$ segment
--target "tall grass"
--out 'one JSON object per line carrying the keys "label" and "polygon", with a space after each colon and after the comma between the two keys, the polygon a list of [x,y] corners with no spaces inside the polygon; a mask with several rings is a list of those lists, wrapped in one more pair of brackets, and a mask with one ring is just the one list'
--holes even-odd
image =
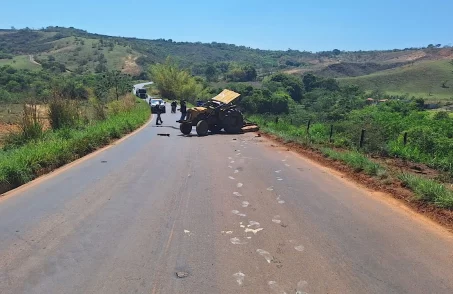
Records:
{"label": "tall grass", "polygon": [[386,177],[386,171],[384,167],[374,162],[368,158],[363,154],[356,151],[347,151],[341,152],[334,150],[330,148],[320,148],[321,152],[326,156],[335,160],[338,160],[343,162],[354,169],[357,173],[362,171],[369,175],[373,176]]}
{"label": "tall grass", "polygon": [[436,206],[449,209],[453,209],[453,191],[448,189],[442,184],[430,179],[424,178],[412,174],[404,173],[399,176],[400,180],[416,194],[416,199],[434,203]]}
{"label": "tall grass", "polygon": [[110,116],[105,120],[89,125],[82,129],[74,129],[66,128],[51,132],[41,139],[41,140],[30,142],[18,148],[7,151],[0,152],[0,189],[11,189],[23,184],[35,178],[42,173],[56,168],[83,156],[100,147],[107,144],[112,140],[130,132],[145,122],[149,116],[149,110],[147,105],[144,101],[139,101],[128,111],[118,113]]}

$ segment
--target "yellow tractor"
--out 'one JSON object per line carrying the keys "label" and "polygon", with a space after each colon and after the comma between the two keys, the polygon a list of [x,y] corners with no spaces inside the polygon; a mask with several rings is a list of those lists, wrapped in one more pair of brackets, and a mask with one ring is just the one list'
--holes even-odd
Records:
{"label": "yellow tractor", "polygon": [[240,133],[244,124],[243,114],[237,109],[234,103],[238,98],[241,95],[228,89],[225,89],[217,96],[209,100],[201,106],[188,109],[186,120],[180,121],[180,131],[186,135],[190,134],[193,126],[196,127],[197,136],[206,136],[208,132],[217,133],[224,129],[226,133],[235,134]]}

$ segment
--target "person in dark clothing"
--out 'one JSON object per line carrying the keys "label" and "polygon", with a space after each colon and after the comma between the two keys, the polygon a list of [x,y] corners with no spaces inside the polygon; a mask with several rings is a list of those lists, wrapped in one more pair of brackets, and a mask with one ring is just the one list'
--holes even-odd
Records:
{"label": "person in dark clothing", "polygon": [[178,102],[174,101],[171,103],[171,111],[172,113],[176,113],[177,103]]}
{"label": "person in dark clothing", "polygon": [[159,102],[159,104],[156,108],[156,112],[157,116],[156,121],[156,125],[159,125],[163,123],[162,119],[161,118],[161,112],[162,114],[161,106],[161,102]]}
{"label": "person in dark clothing", "polygon": [[187,110],[186,102],[183,100],[181,103],[180,109],[181,113],[181,116],[180,121],[182,121],[186,118]]}

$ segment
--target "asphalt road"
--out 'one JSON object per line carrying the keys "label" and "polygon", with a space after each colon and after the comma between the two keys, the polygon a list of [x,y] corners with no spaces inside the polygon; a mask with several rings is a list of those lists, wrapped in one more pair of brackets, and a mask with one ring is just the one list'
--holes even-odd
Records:
{"label": "asphalt road", "polygon": [[0,198],[0,293],[300,293],[453,293],[453,239],[451,234],[410,212],[386,197],[354,186],[326,169],[252,134],[182,137],[175,122],[179,115],[167,112],[163,117],[164,127],[156,127],[153,122],[134,135],[108,149],[34,184]]}

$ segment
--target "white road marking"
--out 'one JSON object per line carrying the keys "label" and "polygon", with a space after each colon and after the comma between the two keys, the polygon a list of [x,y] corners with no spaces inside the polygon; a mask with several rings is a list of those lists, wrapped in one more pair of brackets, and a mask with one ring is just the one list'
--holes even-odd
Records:
{"label": "white road marking", "polygon": [[285,164],[285,166],[290,167],[290,165],[289,164]]}
{"label": "white road marking", "polygon": [[266,189],[269,191],[273,191],[273,186],[271,186]]}
{"label": "white road marking", "polygon": [[296,294],[306,294],[308,293],[303,291],[304,289],[308,284],[309,283],[303,280],[302,280],[298,282],[296,290]]}
{"label": "white road marking", "polygon": [[240,172],[239,171],[239,170],[236,169],[234,172],[235,174]]}
{"label": "white road marking", "polygon": [[281,223],[280,217],[281,216],[277,215],[273,217],[272,222],[279,224]]}
{"label": "white road marking", "polygon": [[237,153],[236,156],[242,155],[241,154],[241,153]]}
{"label": "white road marking", "polygon": [[233,233],[233,231],[221,231],[221,234],[227,234],[228,235]]}
{"label": "white road marking", "polygon": [[253,238],[249,236],[245,238],[250,239]]}
{"label": "white road marking", "polygon": [[276,170],[275,173],[280,173],[282,171],[280,170]]}
{"label": "white road marking", "polygon": [[237,183],[237,187],[240,188],[244,185],[241,183]]}
{"label": "white road marking", "polygon": [[233,168],[230,164],[228,167],[229,168]]}
{"label": "white road marking", "polygon": [[229,162],[231,163],[232,164],[236,161],[233,160]]}
{"label": "white road marking", "polygon": [[262,249],[257,249],[256,252],[265,258],[268,263],[272,263],[270,262],[274,259],[273,258],[270,253]]}
{"label": "white road marking", "polygon": [[236,281],[240,286],[242,285],[245,278],[245,274],[241,272],[240,272],[233,274],[233,276],[236,280]]}
{"label": "white road marking", "polygon": [[229,179],[234,180],[235,178],[231,176],[229,176]]}
{"label": "white road marking", "polygon": [[230,160],[234,159],[232,157],[228,157],[229,161]]}
{"label": "white road marking", "polygon": [[243,195],[238,192],[233,192],[233,196],[234,195],[238,197],[243,197],[241,196]]}
{"label": "white road marking", "polygon": [[246,241],[242,241],[237,237],[233,237],[235,238],[231,238],[230,241],[232,244],[236,245],[240,245],[247,244],[247,242]]}
{"label": "white road marking", "polygon": [[278,285],[277,282],[273,281],[269,281],[268,284],[274,294],[287,294],[283,289],[283,288]]}
{"label": "white road marking", "polygon": [[286,159],[283,159],[282,162],[286,162]]}
{"label": "white road marking", "polygon": [[232,210],[232,213],[237,215],[238,213],[239,215],[239,211],[237,210]]}
{"label": "white road marking", "polygon": [[280,177],[277,177],[278,182],[279,181],[280,181],[284,180]]}
{"label": "white road marking", "polygon": [[304,246],[303,245],[299,245],[294,247],[297,251],[302,252],[304,251]]}
{"label": "white road marking", "polygon": [[242,207],[246,208],[247,207],[251,204],[247,201],[243,201],[242,203]]}

